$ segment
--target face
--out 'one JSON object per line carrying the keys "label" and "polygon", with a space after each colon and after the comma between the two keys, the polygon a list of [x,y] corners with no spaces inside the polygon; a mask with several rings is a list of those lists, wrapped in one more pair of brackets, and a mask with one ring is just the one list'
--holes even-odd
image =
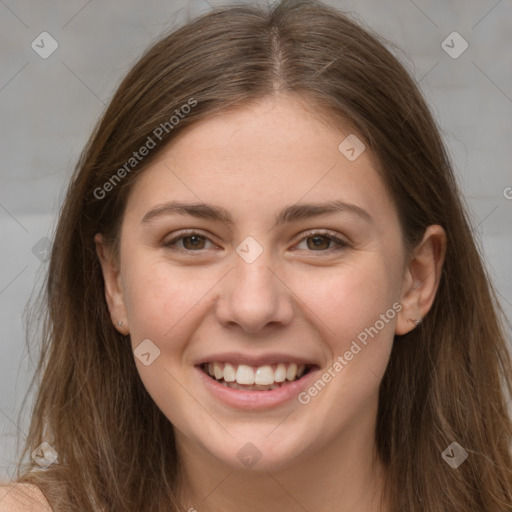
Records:
{"label": "face", "polygon": [[179,446],[193,445],[205,455],[237,468],[248,467],[258,458],[257,469],[268,470],[290,466],[361,432],[370,435],[374,430],[378,389],[388,361],[395,332],[408,330],[401,303],[412,281],[407,266],[396,209],[376,169],[376,163],[367,148],[354,161],[353,138],[338,147],[354,130],[329,127],[296,100],[270,99],[195,125],[180,134],[141,176],[130,192],[121,230],[119,267],[114,271],[104,266],[108,303],[115,325],[120,318],[130,335],[140,379],[159,408],[174,426]]}

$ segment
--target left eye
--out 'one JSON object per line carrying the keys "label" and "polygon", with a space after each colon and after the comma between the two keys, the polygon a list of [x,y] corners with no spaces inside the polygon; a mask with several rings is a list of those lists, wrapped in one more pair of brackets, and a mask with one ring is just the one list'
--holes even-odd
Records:
{"label": "left eye", "polygon": [[[311,233],[302,239],[300,243],[306,242],[308,248],[320,249],[324,249],[339,250],[348,247],[349,245],[348,243],[333,235],[325,232],[314,232],[316,233]],[[329,247],[325,247],[326,245],[330,246],[333,241],[338,247],[333,249]],[[313,243],[309,243],[310,240]]]}
{"label": "left eye", "polygon": [[[299,243],[306,242],[308,248],[315,250],[312,252],[325,252],[326,249],[335,250],[339,250],[349,246],[348,242],[344,241],[328,232],[322,232],[321,231],[309,233],[307,236],[303,237]],[[205,248],[203,244],[207,241],[212,241],[207,237],[195,232],[191,232],[186,234],[182,234],[165,243],[164,246],[176,251],[187,252],[197,252]],[[339,247],[335,249],[325,246],[330,246],[333,241]],[[180,241],[183,247],[177,246]]]}

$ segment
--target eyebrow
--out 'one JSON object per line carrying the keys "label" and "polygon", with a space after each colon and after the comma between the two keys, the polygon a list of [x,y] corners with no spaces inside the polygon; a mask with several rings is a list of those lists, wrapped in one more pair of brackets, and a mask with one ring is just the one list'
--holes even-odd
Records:
{"label": "eyebrow", "polygon": [[[368,212],[355,204],[348,203],[338,200],[335,200],[323,203],[299,203],[287,206],[280,211],[275,219],[275,225],[279,225],[326,214],[337,213],[348,213],[356,216],[370,224],[374,224],[374,220]],[[230,212],[222,207],[210,204],[202,203],[186,203],[173,201],[159,205],[146,213],[142,219],[141,223],[145,224],[163,216],[174,215],[192,216],[197,218],[223,222],[232,226],[235,222]]]}

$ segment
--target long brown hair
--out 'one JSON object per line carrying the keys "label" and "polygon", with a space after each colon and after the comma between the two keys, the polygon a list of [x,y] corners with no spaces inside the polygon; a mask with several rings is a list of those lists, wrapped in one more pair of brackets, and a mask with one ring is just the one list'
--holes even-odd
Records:
{"label": "long brown hair", "polygon": [[[178,498],[180,475],[172,424],[157,407],[139,379],[129,341],[113,327],[104,296],[104,282],[92,237],[100,231],[115,248],[127,197],[135,180],[157,157],[163,147],[187,126],[271,95],[288,95],[304,101],[326,120],[342,126],[348,118],[377,158],[383,179],[398,208],[405,249],[412,249],[430,224],[440,224],[447,233],[448,245],[440,284],[434,304],[418,328],[395,339],[389,364],[381,384],[376,436],[378,451],[386,469],[386,486],[392,512],[501,512],[512,509],[511,422],[505,405],[512,392],[512,366],[505,339],[505,318],[485,269],[439,131],[414,81],[381,39],[340,12],[317,1],[283,1],[270,8],[241,5],[221,8],[195,19],[161,39],[144,54],[122,82],[84,149],[69,186],[56,229],[44,294],[45,315],[41,353],[34,381],[38,389],[28,436],[18,468],[17,481],[38,484],[56,512],[74,510],[138,511],[181,510]],[[42,472],[32,459],[21,460],[45,440],[57,451],[59,459]],[[441,457],[444,450],[455,441],[468,452],[467,460],[455,470]],[[155,145],[142,160],[131,161],[134,151],[149,143],[149,136]]]}

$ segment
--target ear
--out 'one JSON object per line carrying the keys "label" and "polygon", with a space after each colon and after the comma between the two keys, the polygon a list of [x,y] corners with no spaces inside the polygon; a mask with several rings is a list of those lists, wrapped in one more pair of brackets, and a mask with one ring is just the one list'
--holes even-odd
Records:
{"label": "ear", "polygon": [[399,314],[395,328],[395,334],[401,335],[409,332],[415,328],[418,320],[421,321],[426,315],[433,304],[440,281],[446,250],[447,238],[444,229],[438,225],[431,225],[426,229],[422,240],[415,248],[404,275],[400,301],[402,305],[402,309]]}
{"label": "ear", "polygon": [[[102,235],[98,232],[94,238],[97,254],[101,265],[105,286],[105,296],[113,325],[118,331],[124,335],[129,334],[129,328],[123,290],[120,271],[115,264],[111,249],[106,243]],[[122,321],[122,325],[118,324]]]}

